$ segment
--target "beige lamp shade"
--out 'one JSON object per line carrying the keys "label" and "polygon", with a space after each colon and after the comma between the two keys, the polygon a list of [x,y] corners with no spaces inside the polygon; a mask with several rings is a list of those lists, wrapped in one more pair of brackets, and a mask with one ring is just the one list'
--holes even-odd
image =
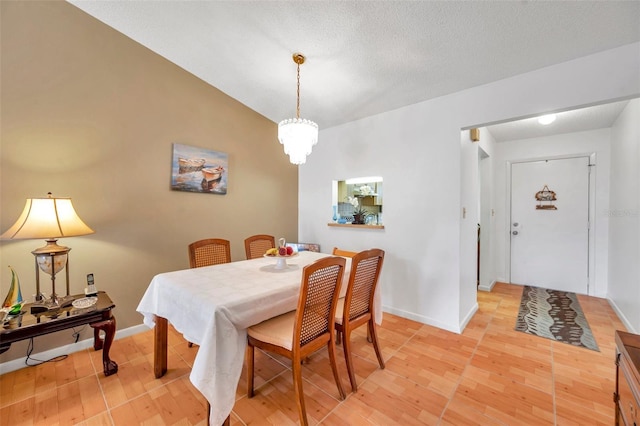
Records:
{"label": "beige lamp shade", "polygon": [[48,192],[48,198],[37,198],[27,199],[24,209],[16,222],[5,232],[0,237],[2,239],[46,239],[46,245],[31,252],[35,257],[37,266],[36,271],[36,300],[40,302],[43,298],[40,291],[39,269],[51,276],[52,290],[51,296],[45,303],[46,309],[53,309],[65,306],[71,303],[73,299],[69,294],[69,277],[68,266],[66,272],[66,296],[57,297],[55,286],[56,280],[56,274],[68,265],[68,254],[71,249],[57,244],[57,239],[63,237],[69,237],[85,235],[95,233],[79,217],[75,211],[70,198],[55,198]]}
{"label": "beige lamp shade", "polygon": [[94,233],[94,231],[81,220],[75,211],[70,198],[54,198],[50,196],[49,198],[37,198],[27,199],[24,209],[17,221],[5,232],[0,237],[3,239],[34,239],[38,238],[47,239],[54,239],[64,237],[80,236]]}

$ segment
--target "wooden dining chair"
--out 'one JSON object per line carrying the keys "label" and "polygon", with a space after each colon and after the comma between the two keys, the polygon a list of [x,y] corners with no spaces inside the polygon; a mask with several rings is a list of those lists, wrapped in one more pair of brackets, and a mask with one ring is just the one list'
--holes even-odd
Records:
{"label": "wooden dining chair", "polygon": [[252,259],[262,257],[268,249],[275,248],[275,240],[274,236],[262,234],[254,235],[245,239],[244,241],[245,245],[246,257],[248,259]]}
{"label": "wooden dining chair", "polygon": [[339,299],[336,312],[335,327],[338,341],[342,340],[343,347],[348,374],[353,392],[357,392],[357,385],[352,360],[350,335],[353,330],[365,324],[368,326],[368,340],[372,343],[381,369],[385,368],[376,332],[374,305],[374,296],[384,258],[384,251],[380,249],[370,249],[357,254],[352,258],[350,274],[345,297]]}
{"label": "wooden dining chair", "polygon": [[232,262],[231,261],[230,241],[223,239],[202,239],[189,244],[188,248],[190,268],[194,268]]}
{"label": "wooden dining chair", "polygon": [[346,398],[338,373],[336,361],[334,321],[340,285],[346,263],[345,259],[333,256],[324,258],[304,267],[297,309],[262,322],[248,328],[246,359],[247,371],[247,394],[249,398],[254,397],[254,357],[255,347],[281,355],[291,360],[295,394],[301,425],[308,425],[304,400],[302,376],[302,360],[314,352],[326,345],[328,349],[331,367],[341,400]]}
{"label": "wooden dining chair", "polygon": [[[230,241],[223,239],[202,239],[189,244],[188,249],[190,268],[195,268],[232,262],[231,261]],[[188,341],[188,347],[192,347],[193,343]]]}
{"label": "wooden dining chair", "polygon": [[356,252],[339,249],[338,247],[334,247],[332,253],[332,254],[336,256],[340,256],[352,258],[358,253]]}

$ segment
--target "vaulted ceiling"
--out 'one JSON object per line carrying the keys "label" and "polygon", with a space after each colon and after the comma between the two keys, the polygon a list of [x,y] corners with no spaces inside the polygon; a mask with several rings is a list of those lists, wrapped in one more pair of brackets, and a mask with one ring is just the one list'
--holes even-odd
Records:
{"label": "vaulted ceiling", "polygon": [[301,68],[301,117],[315,120],[322,129],[620,46],[640,41],[640,2],[636,1],[128,1],[91,1],[69,0],[74,5],[164,57],[275,122],[296,115],[296,66],[292,59],[292,53],[301,52],[308,58]]}

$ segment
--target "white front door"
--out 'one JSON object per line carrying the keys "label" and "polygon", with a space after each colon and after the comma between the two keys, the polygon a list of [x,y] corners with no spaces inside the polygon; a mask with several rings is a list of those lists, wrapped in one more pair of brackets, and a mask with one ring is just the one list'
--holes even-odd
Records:
{"label": "white front door", "polygon": [[[584,157],[517,163],[511,165],[511,222],[510,226],[511,252],[511,283],[529,285],[558,290],[588,294],[589,182],[589,157]],[[556,200],[538,201],[535,195],[546,187],[555,193]]]}

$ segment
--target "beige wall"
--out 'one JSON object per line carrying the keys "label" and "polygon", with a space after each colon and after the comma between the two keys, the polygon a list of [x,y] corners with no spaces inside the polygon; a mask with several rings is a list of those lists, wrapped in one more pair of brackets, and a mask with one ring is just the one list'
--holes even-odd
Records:
{"label": "beige wall", "polygon": [[[120,330],[143,322],[134,309],[154,274],[188,267],[187,244],[199,238],[218,237],[231,240],[233,260],[244,259],[243,239],[251,234],[268,233],[293,241],[297,239],[297,205],[298,167],[291,165],[277,140],[277,125],[159,56],[69,4],[45,1],[41,2],[1,2],[1,86],[0,175],[1,229],[3,233],[17,218],[27,197],[44,197],[49,190],[56,196],[70,196],[81,218],[97,232],[93,235],[63,239],[59,243],[70,247],[71,292],[83,291],[86,273],[94,273],[98,289],[106,290],[117,305],[115,312]],[[181,143],[224,152],[229,154],[229,182],[226,196],[170,190],[172,143]],[[0,294],[3,299],[10,282],[10,264],[20,277],[23,294],[29,296],[36,291],[32,250],[44,244],[44,240],[2,241],[0,245]],[[62,332],[36,339],[35,352],[72,342],[71,332]],[[0,362],[24,356],[24,344],[17,344],[0,357]]]}

